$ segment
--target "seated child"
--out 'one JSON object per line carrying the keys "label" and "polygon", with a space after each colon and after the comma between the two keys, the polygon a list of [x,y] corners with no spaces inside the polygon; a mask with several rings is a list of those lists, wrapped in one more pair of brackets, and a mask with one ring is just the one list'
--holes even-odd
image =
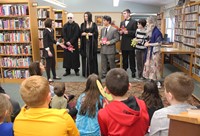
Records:
{"label": "seated child", "polygon": [[101,134],[104,136],[112,135],[129,136],[144,136],[146,133],[148,129],[149,125],[149,116],[148,114],[146,105],[144,101],[137,98],[133,96],[127,96],[126,92],[130,89],[129,78],[126,71],[122,69],[118,68],[114,68],[109,71],[106,76],[106,91],[107,93],[112,95],[113,101],[112,101],[104,108],[99,111],[98,116],[98,121],[100,126]]}
{"label": "seated child", "polygon": [[4,122],[7,116],[9,118],[10,115],[12,111],[11,108],[12,110],[12,106],[10,102],[7,97],[3,94],[0,94],[0,136],[14,136],[13,131],[13,123],[9,122],[9,123]]}
{"label": "seated child", "polygon": [[26,106],[22,108],[22,109],[16,118],[14,122],[14,135],[17,136],[26,136],[30,135],[45,136],[79,136],[79,132],[73,120],[69,114],[67,113],[66,109],[48,109],[51,98],[51,95],[48,82],[47,79],[41,76],[31,76],[23,81],[20,87],[20,93],[22,98],[26,105]]}
{"label": "seated child", "polygon": [[191,96],[194,89],[194,84],[192,78],[191,78],[187,75],[181,72],[176,72],[167,76],[164,81],[165,93],[166,98],[167,100],[170,104],[170,106],[163,108],[154,112],[151,122],[150,127],[150,136],[168,136],[169,122],[170,121],[168,117],[166,116],[169,114],[178,114],[185,111],[190,108],[197,108],[187,103],[188,98]]}
{"label": "seated child", "polygon": [[65,90],[65,86],[64,82],[58,82],[54,84],[54,91],[55,95],[53,97],[51,101],[51,108],[62,109],[66,109],[67,107],[67,100],[64,96]]}
{"label": "seated child", "polygon": [[100,136],[100,130],[99,125],[97,119],[97,114],[100,108],[102,108],[102,101],[103,97],[101,95],[96,83],[96,80],[100,80],[96,74],[91,74],[88,78],[86,83],[86,87],[85,89],[79,97],[77,101],[76,107],[78,111],[78,113],[76,119],[76,123],[78,130],[79,128],[80,134],[82,136]]}
{"label": "seated child", "polygon": [[159,93],[159,92],[156,82],[153,80],[149,80],[151,81],[147,81],[144,85],[144,90],[140,98],[146,103],[148,110],[148,112],[150,120],[151,122],[151,119],[153,115],[153,114],[155,111],[164,107],[162,102],[161,97]]}

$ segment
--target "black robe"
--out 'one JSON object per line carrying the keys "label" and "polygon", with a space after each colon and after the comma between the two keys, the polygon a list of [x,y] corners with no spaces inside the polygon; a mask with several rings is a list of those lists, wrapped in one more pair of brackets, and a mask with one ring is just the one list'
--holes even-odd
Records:
{"label": "black robe", "polygon": [[82,75],[85,77],[89,76],[90,74],[94,73],[98,75],[98,66],[97,57],[98,39],[98,29],[96,23],[93,23],[91,27],[90,28],[86,28],[86,23],[82,23],[81,26],[81,35],[84,32],[89,33],[89,32],[93,34],[91,37],[90,35],[88,40],[86,37],[87,36],[81,36],[81,44],[80,51],[82,58]]}
{"label": "black robe", "polygon": [[80,29],[77,23],[74,22],[70,24],[68,21],[63,27],[62,31],[62,35],[64,39],[64,43],[67,47],[69,46],[65,43],[70,42],[72,44],[75,50],[73,52],[67,51],[69,50],[64,49],[63,60],[63,68],[72,69],[78,69],[80,66],[79,53],[78,44],[78,40],[80,33]]}

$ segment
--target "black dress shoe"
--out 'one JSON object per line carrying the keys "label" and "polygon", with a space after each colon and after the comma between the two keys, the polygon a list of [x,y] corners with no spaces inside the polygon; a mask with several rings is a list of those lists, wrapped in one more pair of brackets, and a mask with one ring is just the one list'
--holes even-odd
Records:
{"label": "black dress shoe", "polygon": [[61,80],[61,78],[57,76],[52,78],[56,80]]}
{"label": "black dress shoe", "polygon": [[80,76],[79,72],[76,72],[75,74],[76,76]]}
{"label": "black dress shoe", "polygon": [[67,76],[71,74],[67,72],[63,74],[63,76]]}
{"label": "black dress shoe", "polygon": [[107,76],[101,76],[101,79],[103,79]]}
{"label": "black dress shoe", "polygon": [[132,78],[135,78],[136,77],[134,72],[133,74],[132,72]]}

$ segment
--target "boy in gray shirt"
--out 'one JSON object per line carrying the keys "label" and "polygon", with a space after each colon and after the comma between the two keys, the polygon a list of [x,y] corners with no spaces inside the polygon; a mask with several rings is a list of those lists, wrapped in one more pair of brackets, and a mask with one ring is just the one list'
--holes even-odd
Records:
{"label": "boy in gray shirt", "polygon": [[178,114],[185,111],[190,108],[197,108],[187,103],[188,98],[190,97],[194,89],[194,84],[191,78],[187,75],[181,72],[175,72],[166,77],[164,82],[165,90],[165,95],[167,100],[170,104],[170,106],[163,108],[154,112],[151,122],[150,127],[150,136],[168,136],[169,125],[169,121],[170,121],[167,115],[172,114]]}

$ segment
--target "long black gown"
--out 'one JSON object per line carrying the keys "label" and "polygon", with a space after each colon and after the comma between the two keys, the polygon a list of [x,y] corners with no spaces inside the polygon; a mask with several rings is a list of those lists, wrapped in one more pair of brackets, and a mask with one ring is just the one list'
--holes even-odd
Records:
{"label": "long black gown", "polygon": [[86,24],[84,23],[81,24],[81,35],[84,32],[89,33],[89,32],[93,34],[92,36],[89,36],[88,40],[86,36],[81,36],[81,44],[80,51],[82,58],[82,74],[84,77],[88,77],[90,74],[94,73],[98,75],[98,66],[97,57],[98,39],[98,29],[96,23],[93,22],[92,26],[90,28],[86,28]]}

